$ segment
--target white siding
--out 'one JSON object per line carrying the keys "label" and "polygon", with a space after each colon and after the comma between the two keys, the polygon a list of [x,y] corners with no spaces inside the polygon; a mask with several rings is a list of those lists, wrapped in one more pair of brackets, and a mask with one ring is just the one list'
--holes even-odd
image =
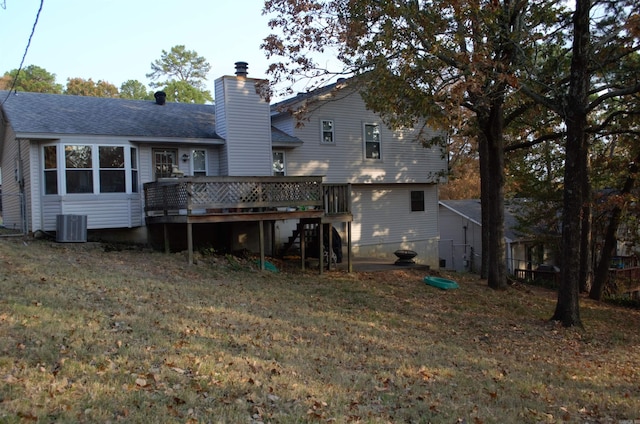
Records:
{"label": "white siding", "polygon": [[272,118],[271,124],[276,128],[288,134],[294,134],[295,130],[294,125],[294,120],[286,115],[282,115],[277,117]]}
{"label": "white siding", "polygon": [[87,215],[87,229],[116,228],[129,228],[143,225],[140,199],[137,195],[115,194],[108,195],[78,195],[59,197],[61,196],[47,196],[43,203],[45,231],[56,231],[56,215],[60,214],[71,215]]}
{"label": "white siding", "polygon": [[[9,126],[6,127],[2,126],[0,131],[4,131],[4,138],[1,167],[4,177],[2,180],[2,224],[8,228],[20,230],[22,226],[20,192],[20,188],[19,183],[15,177],[19,172],[24,182],[25,197],[28,201],[31,192],[29,186],[31,179],[29,172],[30,161],[29,150],[29,141],[23,139],[17,140],[13,131]],[[32,208],[27,204],[27,230],[31,230],[29,219]],[[23,171],[18,171],[19,166]],[[1,118],[0,121],[5,122]]]}
{"label": "white siding", "polygon": [[481,225],[477,222],[469,218],[459,214],[444,206],[439,206],[440,258],[446,261],[446,268],[461,271],[469,270],[470,261],[473,261],[472,266],[475,271],[479,271],[481,265],[480,260],[482,254]]}
{"label": "white siding", "polygon": [[[314,110],[308,115],[309,121],[303,122],[303,126],[294,130],[293,134],[304,141],[304,145],[287,153],[287,175],[323,175],[326,183],[427,183],[436,181],[435,173],[442,171],[447,167],[439,149],[433,148],[425,149],[416,139],[417,132],[412,129],[393,131],[385,126],[377,115],[366,109],[364,102],[358,93],[343,96],[337,101],[329,101],[309,108]],[[381,139],[381,160],[364,159],[363,123],[376,123],[380,125]],[[320,143],[320,124],[323,119],[333,120],[335,143],[330,144]],[[429,137],[435,136],[437,132],[426,130]]]}
{"label": "white siding", "polygon": [[227,140],[222,154],[220,171],[226,175],[233,176],[271,176],[272,169],[270,108],[267,102],[259,96],[256,90],[256,84],[259,80],[226,76],[215,81],[216,105],[216,132]]}
{"label": "white siding", "polygon": [[[438,223],[437,206],[437,186],[433,184],[405,184],[383,185],[373,184],[369,185],[356,185],[352,187],[352,208],[353,212],[352,241],[357,256],[376,256],[394,258],[393,251],[400,249],[411,249],[419,253],[417,260],[435,267],[437,254]],[[423,190],[425,194],[425,212],[411,212],[410,192],[415,190]]]}

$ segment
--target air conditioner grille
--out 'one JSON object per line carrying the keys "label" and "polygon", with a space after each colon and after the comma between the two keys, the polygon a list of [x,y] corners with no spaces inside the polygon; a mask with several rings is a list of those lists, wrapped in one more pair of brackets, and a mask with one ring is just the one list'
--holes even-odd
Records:
{"label": "air conditioner grille", "polygon": [[87,242],[87,215],[56,215],[56,242]]}

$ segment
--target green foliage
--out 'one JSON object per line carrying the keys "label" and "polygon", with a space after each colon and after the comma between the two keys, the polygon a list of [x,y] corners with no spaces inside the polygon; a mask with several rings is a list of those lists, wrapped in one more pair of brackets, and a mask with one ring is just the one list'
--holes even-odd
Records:
{"label": "green foliage", "polygon": [[[14,89],[19,91],[56,94],[62,94],[62,85],[55,83],[55,74],[50,73],[43,68],[33,65],[29,65],[23,69],[18,73],[17,69],[5,73],[0,80],[0,89]],[[16,82],[16,74],[18,77]]]}
{"label": "green foliage", "polygon": [[126,99],[137,100],[154,100],[153,93],[145,87],[142,83],[137,80],[128,80],[120,85],[120,98]]}
{"label": "green foliage", "polygon": [[173,102],[202,104],[213,101],[211,93],[207,90],[202,90],[198,89],[184,81],[171,81],[162,89],[166,94],[167,101]]}
{"label": "green foliage", "polygon": [[151,64],[152,73],[145,75],[153,81],[150,85],[156,88],[162,87],[167,94],[167,100],[184,102],[203,103],[207,101],[212,101],[211,93],[205,89],[205,82],[211,66],[204,57],[199,56],[195,51],[187,50],[184,45],[178,45],[171,48],[170,52],[163,50],[161,58]]}

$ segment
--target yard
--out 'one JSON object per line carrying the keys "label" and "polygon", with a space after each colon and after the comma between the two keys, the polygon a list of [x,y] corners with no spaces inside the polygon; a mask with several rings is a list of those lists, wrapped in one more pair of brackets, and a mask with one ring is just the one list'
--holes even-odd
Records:
{"label": "yard", "polygon": [[63,244],[40,240],[13,238],[0,240],[0,423],[54,422],[353,423],[617,423],[640,418],[640,311],[582,300],[581,309],[585,330],[565,329],[548,321],[555,306],[555,292],[517,284],[505,292],[494,292],[472,275],[448,275],[461,283],[458,290],[444,291],[422,284],[423,273],[407,269],[366,273],[318,273],[289,268],[279,273],[257,271],[254,262],[227,256],[197,255],[198,265],[188,266],[185,254],[169,254],[90,243]]}

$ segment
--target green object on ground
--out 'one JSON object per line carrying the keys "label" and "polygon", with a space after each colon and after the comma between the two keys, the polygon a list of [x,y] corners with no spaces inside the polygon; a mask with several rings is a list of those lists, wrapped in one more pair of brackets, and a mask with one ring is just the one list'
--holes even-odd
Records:
{"label": "green object on ground", "polygon": [[439,277],[431,276],[424,277],[424,282],[427,284],[444,290],[455,289],[459,288],[459,284],[454,281],[447,279]]}
{"label": "green object on ground", "polygon": [[[264,269],[275,273],[278,273],[279,271],[276,266],[268,261],[265,261],[264,264]],[[256,260],[255,262],[259,268],[260,266],[260,260]]]}

